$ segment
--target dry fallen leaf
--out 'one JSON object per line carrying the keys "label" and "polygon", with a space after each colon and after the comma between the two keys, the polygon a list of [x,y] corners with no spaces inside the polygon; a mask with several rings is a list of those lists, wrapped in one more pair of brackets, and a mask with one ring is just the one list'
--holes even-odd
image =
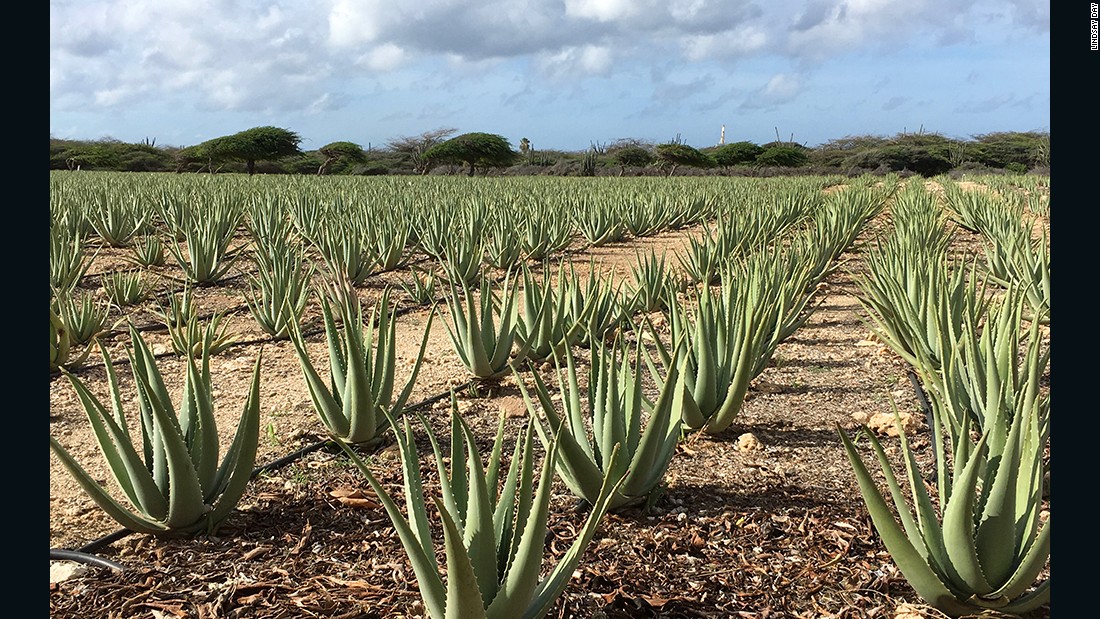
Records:
{"label": "dry fallen leaf", "polygon": [[350,507],[370,509],[379,509],[381,505],[367,494],[360,489],[344,488],[335,489],[328,494],[337,500],[341,503]]}

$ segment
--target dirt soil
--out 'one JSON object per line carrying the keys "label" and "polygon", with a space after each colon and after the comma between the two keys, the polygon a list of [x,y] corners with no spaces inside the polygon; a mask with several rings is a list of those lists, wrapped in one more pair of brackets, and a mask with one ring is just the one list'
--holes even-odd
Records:
{"label": "dirt soil", "polygon": [[[838,435],[838,427],[853,433],[857,416],[891,412],[891,401],[915,416],[911,440],[925,466],[932,452],[906,363],[872,336],[857,297],[862,248],[890,223],[886,214],[871,222],[818,291],[816,308],[805,325],[780,345],[771,364],[754,383],[748,399],[732,427],[718,436],[690,435],[680,445],[666,475],[667,488],[649,511],[637,506],[607,516],[549,617],[602,618],[685,617],[808,618],[941,617],[918,598],[895,566],[872,525]],[[319,448],[253,479],[237,510],[215,535],[171,540],[126,533],[91,502],[51,452],[50,549],[87,549],[124,567],[124,571],[64,562],[78,574],[50,586],[50,616],[56,619],[123,618],[392,618],[425,616],[410,564],[384,510],[373,500],[365,479],[339,452]],[[263,352],[259,466],[323,441],[325,432],[313,408],[292,346],[261,332],[244,304],[247,277],[238,271],[216,286],[197,290],[200,314],[226,310],[242,341],[212,359],[219,432],[228,442],[242,408],[255,359]],[[502,409],[514,434],[527,413],[513,378],[473,390],[444,328],[445,310],[439,309],[411,402],[423,402],[457,387],[460,411],[480,440],[490,443]],[[50,376],[50,432],[100,481],[114,488],[73,389],[65,377]],[[696,228],[590,249],[575,244],[570,257],[583,269],[591,256],[629,283],[637,249],[676,250]],[[550,566],[568,547],[586,516],[561,482],[556,480],[545,564]],[[153,347],[171,394],[179,394],[183,369],[148,302],[127,311]],[[406,305],[398,321],[399,381],[410,372],[430,310]],[[388,439],[373,454],[370,466],[396,497],[401,495],[401,478],[393,445]],[[102,249],[81,286],[98,291],[100,274],[124,267],[128,249]],[[133,394],[133,381],[124,362],[128,337],[119,329],[104,338],[127,394]],[[314,363],[323,368],[328,360],[315,299],[305,320]],[[96,351],[75,374],[108,402],[103,361]],[[359,291],[369,308],[386,284],[396,284],[407,272],[373,275]],[[450,403],[445,398],[420,407],[441,436],[446,436]],[[159,290],[178,289],[179,268],[169,255],[167,265],[151,271]],[[963,232],[956,239],[960,253],[981,252],[981,240]],[[884,439],[896,456],[897,438]],[[431,476],[426,481],[429,496],[437,486]],[[247,256],[238,263],[243,270],[252,266]],[[421,455],[429,454],[421,431]]]}

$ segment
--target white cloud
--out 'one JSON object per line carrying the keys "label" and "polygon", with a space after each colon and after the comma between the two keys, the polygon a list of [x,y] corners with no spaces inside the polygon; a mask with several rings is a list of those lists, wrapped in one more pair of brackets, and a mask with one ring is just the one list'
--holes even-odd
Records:
{"label": "white cloud", "polygon": [[743,101],[740,107],[747,110],[768,109],[794,100],[802,91],[804,87],[804,79],[801,75],[786,73],[780,73],[772,76],[766,84],[750,95]]}
{"label": "white cloud", "polygon": [[306,115],[316,115],[342,108],[346,102],[342,97],[338,97],[326,92],[306,106]]}
{"label": "white cloud", "polygon": [[735,58],[749,55],[763,50],[768,42],[768,34],[762,29],[752,26],[747,26],[736,30],[713,34],[690,36],[684,38],[682,45],[685,58],[692,61],[697,61],[713,58]]}
{"label": "white cloud", "polygon": [[777,74],[771,78],[761,92],[764,97],[773,102],[782,102],[787,101],[793,98],[800,92],[802,85],[802,81],[798,76],[789,74]]}
{"label": "white cloud", "polygon": [[120,103],[124,102],[130,98],[130,93],[125,89],[120,88],[106,89],[94,92],[94,101],[96,105],[107,107],[115,106]]}
{"label": "white cloud", "polygon": [[630,16],[636,12],[639,3],[632,0],[565,0],[565,10],[567,16],[585,19],[591,19],[602,22],[616,21]]}
{"label": "white cloud", "polygon": [[392,43],[385,43],[375,47],[359,58],[358,63],[373,71],[390,71],[399,68],[406,62],[408,55],[404,49]]}
{"label": "white cloud", "polygon": [[1032,31],[1049,31],[1049,3],[1042,0],[1010,0],[1006,3],[989,0],[911,0],[904,2],[889,0],[822,0],[802,5],[791,13],[786,49],[789,54],[821,61],[838,54],[858,49],[881,49],[900,48],[926,39],[940,46],[964,45],[980,39],[1010,37],[1021,28]]}
{"label": "white cloud", "polygon": [[382,3],[376,0],[338,0],[332,7],[328,15],[329,42],[338,47],[349,47],[364,43],[373,42],[383,30]]}
{"label": "white cloud", "polygon": [[608,47],[587,45],[579,47],[569,47],[555,53],[543,56],[538,60],[537,65],[541,73],[553,79],[563,79],[572,77],[607,74],[611,68],[613,63],[612,51]]}

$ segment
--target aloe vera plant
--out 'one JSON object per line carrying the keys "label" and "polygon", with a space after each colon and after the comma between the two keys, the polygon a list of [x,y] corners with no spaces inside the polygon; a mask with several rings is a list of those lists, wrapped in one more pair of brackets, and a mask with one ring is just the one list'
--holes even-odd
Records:
{"label": "aloe vera plant", "polygon": [[[304,338],[296,323],[292,328],[292,340],[316,411],[330,436],[354,444],[365,443],[376,438],[386,424],[386,416],[399,417],[415,385],[434,315],[434,310],[429,316],[416,360],[403,388],[395,397],[396,343],[396,321],[390,304],[389,289],[385,291],[366,322],[357,296],[349,282],[342,285],[334,284],[330,295],[322,295],[322,308],[329,354],[330,384],[326,384],[315,368],[306,349]],[[338,303],[335,314],[329,296],[334,297]],[[336,327],[336,312],[342,323],[342,328]]]}
{"label": "aloe vera plant", "polygon": [[75,295],[71,293],[60,292],[53,298],[51,307],[56,312],[67,329],[72,344],[79,346],[87,344],[100,334],[106,329],[110,308],[109,304],[98,301],[90,294]]}
{"label": "aloe vera plant", "polygon": [[147,214],[143,212],[143,205],[139,205],[135,196],[126,197],[104,189],[90,193],[91,203],[86,211],[89,223],[98,236],[110,247],[128,247],[135,236],[139,235],[145,225]]}
{"label": "aloe vera plant", "polygon": [[547,573],[542,570],[552,485],[558,449],[553,446],[545,452],[536,486],[531,425],[527,426],[517,441],[506,473],[503,468],[504,419],[502,415],[487,467],[477,449],[475,437],[460,415],[452,392],[449,472],[439,443],[426,420],[420,419],[430,440],[440,481],[442,497],[431,498],[443,524],[443,545],[446,558],[446,582],[442,579],[428,520],[428,501],[424,494],[420,466],[410,422],[406,416],[402,427],[392,420],[402,465],[407,518],[367,465],[347,444],[340,444],[380,499],[409,557],[427,614],[434,619],[538,619],[546,615],[567,585],[607,508],[616,486],[610,476],[605,480],[585,524],[561,560]]}
{"label": "aloe vera plant", "polygon": [[[517,303],[517,289],[511,282],[511,271],[505,277],[499,295],[488,278],[482,278],[479,294],[475,294],[467,285],[461,284],[461,294],[454,282],[449,282],[450,294],[447,298],[450,320],[445,324],[455,349],[465,367],[477,379],[493,379],[506,375],[509,371],[509,362],[519,364],[527,357],[528,346],[518,345],[519,329],[519,317]],[[513,359],[513,348],[517,348]]]}
{"label": "aloe vera plant", "polygon": [[575,226],[582,234],[590,246],[596,247],[621,241],[625,237],[626,229],[619,210],[613,202],[581,199],[570,211]]}
{"label": "aloe vera plant", "polygon": [[528,351],[527,358],[536,361],[546,359],[573,344],[581,329],[583,316],[575,313],[569,303],[570,299],[565,288],[564,264],[559,267],[558,285],[552,284],[549,272],[544,268],[541,278],[534,275],[526,265],[522,266],[523,282],[523,293],[522,310],[519,315],[517,339]]}
{"label": "aloe vera plant", "polygon": [[613,271],[605,277],[597,276],[594,263],[586,280],[583,285],[572,269],[566,281],[565,291],[569,298],[568,306],[574,319],[580,319],[581,329],[576,340],[577,344],[583,347],[590,347],[608,336],[617,329],[619,325],[629,321],[629,312],[622,299],[622,283],[615,281]]}
{"label": "aloe vera plant", "polygon": [[895,352],[901,356],[919,372],[934,373],[941,367],[953,344],[960,336],[964,321],[978,321],[988,310],[988,300],[983,283],[962,265],[947,262],[945,254],[940,250],[922,251],[906,248],[888,240],[866,254],[868,275],[857,280],[862,293],[856,297],[870,315],[873,331]]}
{"label": "aloe vera plant", "polygon": [[448,237],[443,246],[442,251],[437,257],[447,280],[465,285],[474,285],[481,275],[481,265],[484,252],[484,244],[479,231],[466,229],[462,235]]}
{"label": "aloe vera plant", "polygon": [[992,224],[987,232],[988,242],[985,248],[987,268],[994,282],[1004,287],[1016,286],[1025,291],[1031,311],[1037,320],[1049,323],[1051,282],[1050,275],[1050,247],[1045,228],[1039,238],[1033,240],[1031,235],[1032,221],[1022,222],[1016,218],[1010,221],[999,221]]}
{"label": "aloe vera plant", "polygon": [[165,246],[161,239],[156,233],[143,235],[137,240],[131,244],[134,262],[143,267],[163,266],[165,263]]}
{"label": "aloe vera plant", "polygon": [[540,209],[529,212],[521,219],[520,232],[521,243],[525,254],[529,260],[542,261],[551,255],[568,247],[572,241],[573,226],[569,213],[563,210],[550,210]]}
{"label": "aloe vera plant", "polygon": [[209,207],[204,211],[195,211],[187,213],[181,226],[175,233],[185,241],[186,247],[181,246],[179,239],[167,247],[183,271],[189,283],[201,285],[214,285],[226,275],[241,251],[230,249],[235,233],[236,227],[242,217],[242,213],[228,208]]}
{"label": "aloe vera plant", "polygon": [[987,233],[994,220],[1009,217],[1018,218],[1020,213],[1014,209],[998,194],[991,192],[963,189],[958,183],[951,181],[940,181],[944,189],[944,196],[949,216],[967,230],[978,233]]}
{"label": "aloe vera plant", "polygon": [[846,432],[838,429],[872,520],[892,558],[911,586],[927,603],[952,616],[971,615],[986,610],[1017,614],[1038,608],[1050,600],[1050,579],[1035,583],[1048,561],[1050,549],[1050,518],[1041,519],[1044,450],[1050,427],[1041,421],[1034,408],[1020,406],[1013,412],[1002,451],[994,456],[989,444],[993,429],[985,431],[974,446],[966,436],[955,443],[952,475],[939,477],[941,500],[938,511],[929,495],[903,431],[900,435],[912,506],[907,501],[879,439],[866,431],[886,481],[893,508],[889,505]]}
{"label": "aloe vera plant", "polygon": [[518,264],[522,257],[523,249],[520,238],[516,233],[517,219],[510,211],[502,209],[493,213],[492,217],[488,223],[488,231],[485,237],[484,248],[485,253],[484,262],[502,270],[510,270]]}
{"label": "aloe vera plant", "polygon": [[645,255],[637,254],[636,263],[630,267],[634,282],[629,291],[627,304],[633,312],[640,312],[647,313],[669,307],[671,298],[675,296],[676,287],[672,274],[667,270],[665,256],[658,256],[652,248],[649,253]]}
{"label": "aloe vera plant", "polygon": [[431,272],[423,272],[413,267],[409,267],[409,277],[405,280],[399,282],[402,288],[408,295],[413,302],[419,305],[430,305],[435,301],[437,276]]}
{"label": "aloe vera plant", "polygon": [[[997,457],[1002,451],[1013,413],[1018,407],[1033,410],[1040,424],[1045,425],[1049,422],[1049,397],[1042,396],[1040,384],[1049,361],[1050,349],[1042,342],[1040,322],[1032,321],[1025,329],[1023,315],[1026,302],[1024,293],[1011,288],[1006,296],[994,303],[981,323],[973,316],[966,316],[946,358],[936,372],[920,371],[933,410],[934,432],[945,431],[953,443],[969,438],[969,428],[988,434],[991,457]],[[938,475],[946,475],[946,455],[941,451],[936,451]]]}
{"label": "aloe vera plant", "polygon": [[894,228],[891,239],[901,247],[925,253],[944,254],[947,250],[954,235],[955,228],[947,226],[951,221],[936,201],[936,196],[925,189],[922,184],[909,184],[897,194],[891,210],[894,220]]}
{"label": "aloe vera plant", "polygon": [[376,272],[377,260],[373,246],[365,237],[365,233],[351,221],[337,220],[320,227],[316,240],[317,246],[331,275],[349,281],[354,285],[362,284],[367,278]]}
{"label": "aloe vera plant", "polygon": [[673,339],[687,344],[671,352],[658,340],[658,353],[669,374],[676,368],[683,374],[688,393],[683,406],[682,418],[685,426],[691,429],[703,429],[710,433],[720,432],[730,425],[743,403],[753,376],[752,370],[755,363],[755,350],[762,348],[766,332],[760,327],[765,309],[759,304],[753,304],[749,296],[735,286],[725,286],[719,293],[703,289],[684,306],[675,306],[670,314]]}
{"label": "aloe vera plant", "polygon": [[392,216],[380,221],[381,228],[372,228],[369,236],[370,240],[374,245],[378,271],[382,272],[394,270],[404,265],[409,259],[407,249],[411,232],[411,225],[408,220]]}
{"label": "aloe vera plant", "polygon": [[655,200],[632,204],[623,209],[622,216],[624,225],[631,235],[641,238],[654,235],[661,231],[667,224],[662,212],[661,203]]}
{"label": "aloe vera plant", "polygon": [[53,436],[49,437],[52,451],[90,497],[110,517],[130,531],[163,536],[190,535],[203,532],[214,533],[235,508],[247,486],[255,459],[259,433],[259,386],[261,359],[257,357],[248,397],[231,445],[221,459],[208,357],[199,361],[189,354],[179,409],[173,404],[150,349],[131,324],[129,357],[137,390],[140,415],[141,445],[132,443],[121,389],[108,352],[103,350],[111,397],[111,411],[75,375],[67,374],[93,428],[100,449],[129,506],[119,500],[91,476]]}
{"label": "aloe vera plant", "polygon": [[[565,349],[562,355],[554,355],[563,409],[559,414],[545,383],[538,373],[532,373],[535,384],[536,406],[517,371],[516,378],[530,416],[537,421],[535,427],[546,448],[556,443],[561,453],[560,477],[575,495],[591,504],[596,504],[606,478],[622,480],[610,501],[609,509],[613,510],[654,499],[680,439],[682,413],[686,388],[677,366],[673,365],[667,377],[653,377],[662,387],[656,401],[651,403],[644,395],[641,371],[643,348],[639,337],[631,355],[620,334],[611,344],[596,343],[590,351],[590,372],[586,391],[580,388],[576,366],[571,349]],[[565,371],[561,368],[560,356],[565,356]]]}
{"label": "aloe vera plant", "polygon": [[215,312],[205,321],[200,319],[197,307],[193,300],[193,288],[186,284],[183,291],[169,296],[167,307],[159,303],[156,312],[164,324],[169,334],[174,352],[178,355],[187,355],[189,351],[196,356],[205,355],[217,355],[238,342],[241,337],[229,331],[229,322],[224,311]]}
{"label": "aloe vera plant", "polygon": [[51,303],[50,312],[50,373],[59,372],[63,368],[71,368],[80,366],[90,353],[91,347],[87,347],[78,355],[75,351],[75,343],[69,327],[61,314],[57,312]]}
{"label": "aloe vera plant", "polygon": [[719,282],[724,259],[708,229],[704,226],[704,234],[699,238],[692,237],[688,239],[688,246],[684,253],[677,255],[680,265],[693,283],[701,283],[705,285],[711,285]]}
{"label": "aloe vera plant", "polygon": [[85,242],[83,237],[74,226],[57,223],[52,223],[50,227],[50,284],[52,289],[56,291],[71,291],[78,285],[90,266],[94,256],[89,256],[84,253]]}
{"label": "aloe vera plant", "polygon": [[674,340],[685,339],[690,345],[682,347],[677,359],[658,341],[658,352],[665,365],[682,362],[690,395],[686,398],[683,418],[687,427],[715,434],[727,429],[740,410],[752,379],[763,371],[779,344],[807,319],[808,296],[804,293],[803,270],[785,261],[791,258],[754,254],[723,278],[724,285],[717,292],[705,287],[692,295],[687,305],[671,307],[670,320]]}
{"label": "aloe vera plant", "polygon": [[143,302],[148,296],[151,289],[151,285],[141,270],[127,270],[125,271],[115,271],[104,275],[102,279],[102,289],[110,301],[119,306],[131,306]]}
{"label": "aloe vera plant", "polygon": [[263,331],[277,339],[288,339],[292,326],[300,322],[308,304],[310,293],[310,282],[315,268],[306,261],[302,247],[293,245],[287,237],[276,237],[265,241],[257,240],[255,259],[257,274],[249,276],[249,291],[246,302],[254,318]]}

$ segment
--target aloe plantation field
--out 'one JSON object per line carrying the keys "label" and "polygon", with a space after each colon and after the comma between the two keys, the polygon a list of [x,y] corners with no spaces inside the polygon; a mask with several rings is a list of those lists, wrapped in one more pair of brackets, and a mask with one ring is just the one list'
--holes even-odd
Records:
{"label": "aloe plantation field", "polygon": [[50,616],[56,618],[565,618],[705,617],[790,618],[1049,617],[1049,394],[1050,366],[1049,176],[789,178],[318,177],[84,173],[51,174]]}

